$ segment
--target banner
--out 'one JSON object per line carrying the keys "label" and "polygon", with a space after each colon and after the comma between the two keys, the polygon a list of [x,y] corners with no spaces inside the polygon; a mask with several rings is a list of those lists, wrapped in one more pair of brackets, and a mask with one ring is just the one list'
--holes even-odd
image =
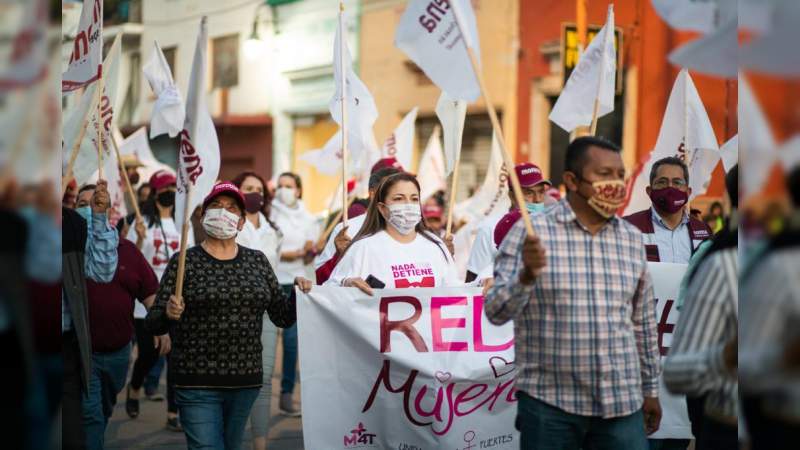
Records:
{"label": "banner", "polygon": [[[480,87],[469,57],[466,45],[470,45],[475,53],[476,59],[480,62],[479,40],[474,12],[469,0],[412,0],[408,5],[398,25],[395,37],[395,45],[401,50],[441,89],[451,98],[473,102],[480,96]],[[466,30],[466,37],[463,36],[456,21],[455,9],[450,7],[453,2],[458,6],[459,21]]]}
{"label": "banner", "polygon": [[412,165],[413,148],[415,124],[418,108],[414,107],[410,112],[406,114],[396,128],[383,144],[382,153],[382,157],[395,157],[404,169],[408,171],[413,170]]}
{"label": "banner", "polygon": [[187,200],[187,194],[191,191],[189,210],[190,215],[214,186],[220,169],[220,150],[215,127],[206,105],[206,86],[205,82],[206,66],[206,55],[208,43],[207,30],[207,17],[202,17],[191,72],[187,97],[185,121],[183,130],[180,134],[180,143],[178,161],[175,219],[177,229],[181,230],[184,217],[184,211]]}
{"label": "banner", "polygon": [[185,119],[185,109],[181,95],[175,83],[169,66],[158,43],[154,40],[154,49],[150,59],[142,69],[144,74],[157,98],[151,115],[150,130],[150,139],[166,133],[171,137],[175,137],[182,130]]}
{"label": "banner", "polygon": [[316,285],[308,295],[297,292],[299,342],[304,440],[305,447],[312,449],[456,449],[468,448],[519,449],[520,443],[514,424],[517,409],[513,386],[515,377],[513,323],[494,327],[483,314],[483,299],[478,288],[433,288],[377,290],[372,298],[355,289]]}
{"label": "banner", "polygon": [[559,96],[549,116],[550,120],[569,133],[579,126],[588,126],[592,123],[595,101],[599,102],[597,113],[598,118],[614,111],[614,98],[616,90],[616,52],[614,40],[615,30],[613,4],[608,7],[607,21],[601,30],[590,43],[581,57]]}
{"label": "banner", "polygon": [[[656,263],[648,262],[648,269],[652,278],[657,307],[657,318],[658,342],[662,365],[665,359],[672,342],[674,330],[679,318],[679,311],[676,307],[680,285],[687,268],[687,264]],[[671,394],[667,389],[663,381],[663,376],[659,375],[659,399],[662,410],[662,417],[659,430],[647,438],[654,439],[689,439],[693,438],[690,421],[689,421],[685,397]]]}
{"label": "banner", "polygon": [[84,0],[81,14],[67,70],[62,75],[62,92],[71,92],[99,79],[102,72],[103,39],[102,35],[103,23],[103,0]]}
{"label": "banner", "polygon": [[443,128],[444,146],[444,151],[446,166],[445,176],[449,176],[454,170],[457,157],[461,150],[462,141],[467,107],[467,102],[462,100],[453,100],[443,91],[436,105],[435,112],[441,123]]}

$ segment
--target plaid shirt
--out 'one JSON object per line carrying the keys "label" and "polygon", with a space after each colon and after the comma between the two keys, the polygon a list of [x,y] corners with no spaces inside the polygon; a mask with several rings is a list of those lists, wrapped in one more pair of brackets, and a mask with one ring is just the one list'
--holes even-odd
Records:
{"label": "plaid shirt", "polygon": [[656,307],[641,234],[633,225],[614,216],[594,237],[580,223],[567,201],[563,200],[545,213],[530,217],[547,253],[547,264],[533,285],[523,285],[518,280],[522,267],[521,248],[526,235],[522,220],[516,223],[501,244],[495,263],[495,283],[487,295],[485,310],[490,322],[500,324],[515,319],[515,343],[517,374],[516,387],[534,398],[576,415],[610,418],[632,414],[642,408],[643,396],[656,397],[658,393],[659,358],[656,323]]}

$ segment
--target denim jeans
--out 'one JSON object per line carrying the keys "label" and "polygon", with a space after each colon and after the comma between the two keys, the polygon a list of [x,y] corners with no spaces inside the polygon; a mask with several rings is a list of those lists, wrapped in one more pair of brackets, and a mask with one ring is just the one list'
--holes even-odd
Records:
{"label": "denim jeans", "polygon": [[92,356],[92,371],[87,394],[84,398],[82,407],[83,413],[83,423],[86,439],[86,449],[91,450],[102,450],[104,446],[104,435],[108,421],[112,414],[117,397],[125,385],[132,345],[128,344],[122,348],[115,351],[104,353],[95,352]]}
{"label": "denim jeans", "polygon": [[259,392],[259,388],[225,389],[195,389],[175,388],[176,398],[182,423],[187,441],[187,449],[192,450],[240,450],[244,432],[251,408]]}
{"label": "denim jeans", "polygon": [[[283,350],[282,367],[281,390],[281,394],[288,393],[292,393],[294,389],[296,380],[296,370],[298,355],[298,341],[297,326],[296,323],[290,327],[283,330]],[[295,286],[292,285],[281,285],[285,295],[290,295]]]}
{"label": "denim jeans", "polygon": [[645,433],[643,414],[641,410],[627,416],[607,419],[596,417],[574,415],[535,399],[518,391],[518,408],[517,425],[521,432],[521,450],[528,450],[647,450],[648,445]]}

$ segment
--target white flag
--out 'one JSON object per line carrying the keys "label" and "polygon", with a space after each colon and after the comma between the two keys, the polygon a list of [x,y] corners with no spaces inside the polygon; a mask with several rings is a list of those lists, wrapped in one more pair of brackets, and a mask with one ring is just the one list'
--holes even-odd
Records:
{"label": "white flag", "polygon": [[80,19],[67,71],[62,74],[62,92],[73,91],[97,80],[102,72],[102,62],[103,40],[102,36],[103,22],[103,0],[84,0]]}
{"label": "white flag", "polygon": [[[329,139],[321,149],[309,150],[300,155],[299,159],[315,167],[320,173],[331,176],[335,176],[341,174],[342,162],[342,133],[340,129]],[[353,134],[349,134],[348,143],[348,149],[354,154],[363,154],[363,144]],[[352,175],[356,168],[357,161],[352,158],[348,158],[348,169]]]}
{"label": "white flag", "polygon": [[404,169],[409,171],[412,170],[412,163],[413,147],[415,124],[418,108],[414,107],[409,113],[407,113],[396,128],[383,144],[382,153],[382,157],[395,157]]}
{"label": "white flag", "polygon": [[183,224],[184,210],[187,200],[187,194],[190,194],[189,215],[211,191],[216,181],[220,167],[220,149],[214,124],[207,108],[205,95],[206,89],[205,77],[206,71],[206,51],[208,42],[206,16],[201,21],[188,88],[184,129],[180,134],[180,147],[178,159],[176,207],[176,226],[180,230]]}
{"label": "white flag", "polygon": [[88,124],[73,169],[73,175],[79,185],[87,182],[99,165],[98,158],[98,127],[103,125],[103,139],[102,148],[104,160],[108,158],[113,149],[109,141],[112,135],[112,126],[115,116],[114,108],[117,105],[121,48],[121,36],[117,35],[104,61],[105,72],[103,76],[103,94],[100,99],[100,109],[101,116],[98,121],[97,104],[93,101],[99,83],[93,83],[85,89],[77,107],[68,113],[66,119],[63,123],[62,133],[65,147],[64,158],[68,161],[74,143],[80,132],[87,109],[91,107],[88,117]]}
{"label": "white flag", "polygon": [[690,168],[689,184],[692,189],[691,198],[704,194],[707,189],[712,172],[719,162],[720,158],[718,142],[704,106],[688,72],[684,69],[678,75],[669,98],[655,147],[633,183],[629,193],[630,197],[624,212],[624,216],[648,208],[651,204],[645,190],[649,183],[650,170],[654,162],[666,157],[675,156],[685,161]]}
{"label": "white flag", "polygon": [[738,34],[738,19],[735,16],[717,29],[704,36],[689,42],[673,51],[669,56],[669,61],[673,64],[699,73],[726,78],[735,78],[738,70],[739,55]]}
{"label": "white flag", "polygon": [[715,0],[651,0],[654,8],[659,16],[671,27],[680,30],[686,30],[699,32],[704,34],[713,31],[715,27],[715,18],[717,7]]}
{"label": "white flag", "polygon": [[13,6],[6,2],[3,13],[4,17],[3,25],[11,25],[12,29],[3,31],[8,33],[4,38],[5,43],[0,43],[0,91],[15,88],[29,86],[43,80],[48,70],[48,57],[47,53],[48,41],[46,32],[49,18],[48,0],[30,0],[21,2],[13,2]]}
{"label": "white flag", "polygon": [[739,139],[738,134],[729,140],[720,147],[720,154],[724,170],[727,174],[738,162],[738,153]]}
{"label": "white flag", "polygon": [[119,150],[121,155],[135,155],[143,165],[138,171],[141,179],[147,181],[156,172],[160,170],[165,170],[174,174],[175,170],[168,165],[161,162],[155,158],[149,145],[147,128],[143,126],[123,140],[119,141]]}
{"label": "white flag", "polygon": [[150,59],[142,69],[153,91],[157,98],[152,111],[150,126],[150,137],[153,138],[167,132],[170,137],[174,137],[182,131],[185,118],[185,109],[181,95],[175,83],[169,66],[158,43],[154,41],[154,49]]}
{"label": "white flag", "polygon": [[740,74],[738,81],[738,123],[747,124],[739,129],[740,144],[742,152],[741,156],[743,164],[747,169],[740,172],[742,184],[741,189],[743,198],[760,192],[763,188],[770,172],[777,160],[777,144],[768,121],[746,78]]}
{"label": "white flag", "polygon": [[445,165],[440,137],[439,127],[437,126],[429,139],[424,152],[420,160],[417,176],[421,189],[420,198],[423,202],[432,195],[440,190],[445,190],[447,186],[446,182]]}
{"label": "white flag", "polygon": [[[452,98],[473,102],[480,96],[480,87],[471,63],[466,46],[469,45],[473,50],[478,61],[480,61],[479,41],[475,16],[469,0],[412,0],[408,5],[399,23],[395,36],[395,45],[405,53],[435,84]],[[459,27],[455,11],[458,12]],[[460,30],[466,30],[463,37]]]}
{"label": "white flag", "polygon": [[[372,137],[372,127],[378,116],[378,111],[374,99],[366,86],[359,78],[353,69],[351,56],[347,44],[343,22],[343,13],[340,14],[334,45],[334,58],[333,62],[336,90],[333,97],[330,101],[329,106],[332,117],[336,123],[342,126],[342,80],[345,80],[348,139],[348,158],[359,159],[358,149],[368,146]],[[358,142],[351,142],[350,136],[354,137]],[[342,49],[344,53],[343,58],[340,57]]]}
{"label": "white flag", "polygon": [[467,102],[462,100],[453,100],[443,91],[437,103],[435,111],[442,125],[443,130],[445,163],[446,164],[445,175],[447,176],[454,171],[457,156],[461,150],[465,119],[467,108]]}
{"label": "white flag", "polygon": [[477,220],[501,212],[507,211],[511,204],[508,194],[508,171],[503,161],[502,151],[495,135],[493,134],[491,149],[491,158],[483,184],[473,196],[455,206],[454,215],[460,219]]}
{"label": "white flag", "polygon": [[579,60],[577,65],[568,79],[551,112],[549,119],[568,132],[579,126],[588,126],[592,123],[595,99],[599,100],[598,118],[614,111],[614,100],[616,85],[616,53],[614,39],[615,26],[613,4],[608,7],[607,23],[593,39]]}

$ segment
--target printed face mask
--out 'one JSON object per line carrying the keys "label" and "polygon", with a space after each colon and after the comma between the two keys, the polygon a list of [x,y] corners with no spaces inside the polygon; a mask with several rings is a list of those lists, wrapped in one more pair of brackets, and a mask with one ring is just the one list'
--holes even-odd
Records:
{"label": "printed face mask", "polygon": [[384,205],[389,209],[389,214],[387,218],[387,222],[400,233],[404,235],[407,235],[413,231],[421,219],[421,210],[418,203],[396,203],[389,205]]}
{"label": "printed face mask", "polygon": [[250,193],[244,194],[245,205],[245,209],[247,213],[253,214],[260,211],[264,204],[264,197],[262,193],[256,192],[252,192]]}
{"label": "printed face mask", "polygon": [[544,211],[545,207],[544,203],[530,203],[526,202],[526,208],[527,210],[530,214],[537,213]]}
{"label": "printed face mask", "polygon": [[681,210],[688,201],[688,193],[674,187],[668,187],[656,190],[654,188],[650,193],[650,197],[657,210],[672,214]]}
{"label": "printed face mask", "polygon": [[624,205],[627,194],[627,184],[622,180],[603,180],[592,183],[594,194],[588,199],[588,203],[598,214],[607,219],[613,217],[616,213],[618,209]]}
{"label": "printed face mask", "polygon": [[297,202],[297,197],[293,188],[283,187],[279,187],[276,192],[276,198],[282,203],[288,206],[294,206]]}
{"label": "printed face mask", "polygon": [[238,225],[240,217],[222,208],[216,208],[207,210],[204,216],[203,223],[203,228],[208,235],[220,240],[225,240],[230,239],[236,236],[238,232]]}

